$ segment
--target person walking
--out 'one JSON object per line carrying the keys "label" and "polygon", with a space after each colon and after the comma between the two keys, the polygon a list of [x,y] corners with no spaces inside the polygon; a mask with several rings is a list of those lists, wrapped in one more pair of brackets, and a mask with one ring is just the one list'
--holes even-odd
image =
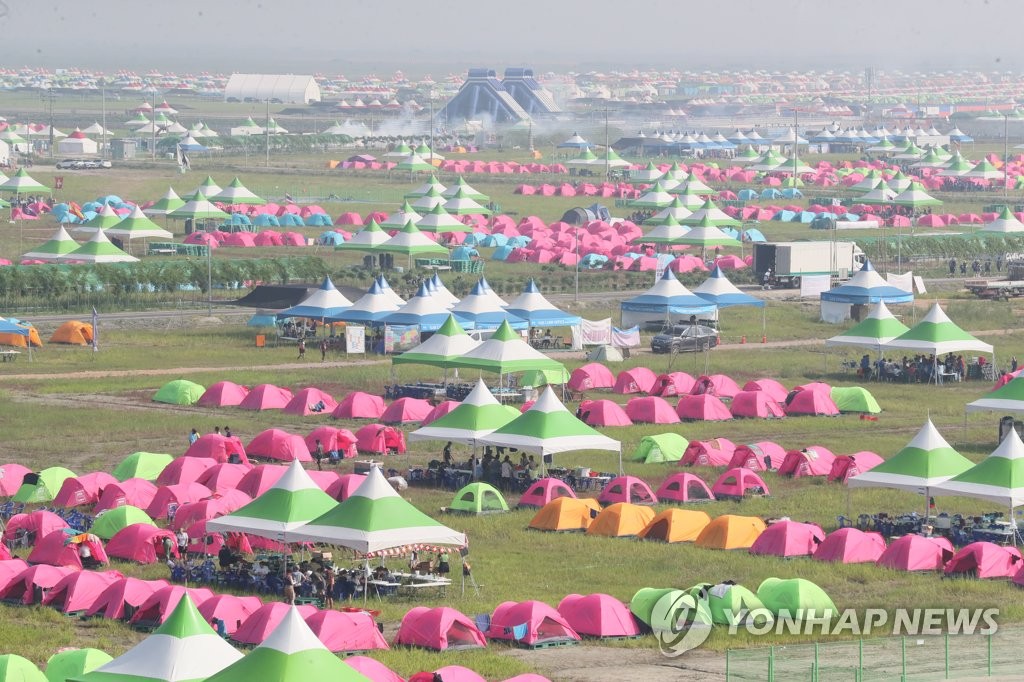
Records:
{"label": "person walking", "polygon": [[321,440],[317,439],[315,442],[315,449],[313,455],[316,465],[318,471],[322,471],[322,461],[324,457],[324,449]]}
{"label": "person walking", "polygon": [[299,339],[298,344],[298,355],[297,360],[303,360],[305,355],[306,348],[304,339]]}
{"label": "person walking", "polygon": [[325,362],[327,353],[328,345],[327,339],[322,339],[319,345],[319,349],[321,353],[321,363]]}
{"label": "person walking", "polygon": [[191,445],[195,443],[199,439],[199,435],[196,429],[193,428],[190,433],[188,437],[189,443]]}

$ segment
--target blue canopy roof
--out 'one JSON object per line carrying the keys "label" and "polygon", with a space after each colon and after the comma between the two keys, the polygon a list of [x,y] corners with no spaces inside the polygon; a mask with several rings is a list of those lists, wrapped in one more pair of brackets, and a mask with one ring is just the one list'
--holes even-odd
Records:
{"label": "blue canopy roof", "polygon": [[865,304],[882,302],[891,303],[908,303],[914,300],[913,294],[888,284],[874,269],[869,260],[847,283],[820,294],[821,301],[855,304]]}
{"label": "blue canopy roof", "polygon": [[712,312],[716,309],[715,305],[689,291],[684,285],[680,283],[671,269],[666,269],[662,277],[653,287],[643,294],[624,301],[621,305],[621,309],[625,311],[642,312],[650,312],[668,314],[694,314]]}
{"label": "blue canopy roof", "polygon": [[[388,325],[411,326],[418,326],[424,332],[435,331],[441,327],[451,314],[449,310],[439,301],[435,299],[425,283],[422,283],[416,295],[397,311],[387,314],[381,321]],[[462,328],[473,327],[468,322]],[[463,321],[456,316],[461,325]]]}
{"label": "blue canopy roof", "polygon": [[290,317],[303,317],[317,319],[336,317],[344,311],[352,306],[352,302],[347,299],[335,287],[329,276],[327,276],[319,289],[310,294],[298,304],[282,311],[277,314],[278,320]]}
{"label": "blue canopy roof", "polygon": [[758,307],[765,307],[764,301],[738,290],[728,279],[719,266],[715,266],[707,279],[693,291],[696,295],[720,308],[746,305]]}
{"label": "blue canopy roof", "polygon": [[573,326],[581,323],[581,317],[558,309],[549,302],[541,293],[535,282],[531,279],[518,297],[510,302],[506,310],[515,317],[525,320],[533,327],[546,327]]}

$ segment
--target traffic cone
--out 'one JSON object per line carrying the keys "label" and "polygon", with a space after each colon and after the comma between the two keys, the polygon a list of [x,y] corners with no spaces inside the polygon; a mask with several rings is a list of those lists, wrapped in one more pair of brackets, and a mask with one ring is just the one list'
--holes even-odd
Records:
{"label": "traffic cone", "polygon": [[745,336],[741,336],[741,340],[740,343],[742,344],[746,344],[746,336],[744,335]]}
{"label": "traffic cone", "polygon": [[762,335],[761,343],[763,344],[767,343],[767,339],[766,335]]}

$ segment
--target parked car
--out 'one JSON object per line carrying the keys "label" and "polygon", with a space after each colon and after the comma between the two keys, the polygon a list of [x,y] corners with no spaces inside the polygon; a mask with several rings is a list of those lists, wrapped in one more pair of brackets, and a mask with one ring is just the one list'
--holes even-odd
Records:
{"label": "parked car", "polygon": [[718,332],[713,328],[701,325],[686,325],[675,325],[652,338],[651,345],[652,352],[657,353],[684,352],[706,351],[718,345]]}
{"label": "parked car", "polygon": [[75,168],[79,161],[75,159],[64,159],[57,162],[55,167],[58,169],[71,169]]}

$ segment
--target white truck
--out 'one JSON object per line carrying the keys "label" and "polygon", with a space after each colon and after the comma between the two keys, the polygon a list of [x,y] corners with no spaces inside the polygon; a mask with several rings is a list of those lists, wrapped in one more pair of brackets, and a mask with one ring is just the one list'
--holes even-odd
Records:
{"label": "white truck", "polygon": [[838,281],[845,281],[863,264],[865,256],[862,250],[853,242],[827,241],[799,241],[795,242],[762,243],[754,244],[753,265],[758,282],[763,281],[764,273],[770,269],[772,281],[778,286],[794,288],[799,287],[801,277],[807,275],[830,275]]}

